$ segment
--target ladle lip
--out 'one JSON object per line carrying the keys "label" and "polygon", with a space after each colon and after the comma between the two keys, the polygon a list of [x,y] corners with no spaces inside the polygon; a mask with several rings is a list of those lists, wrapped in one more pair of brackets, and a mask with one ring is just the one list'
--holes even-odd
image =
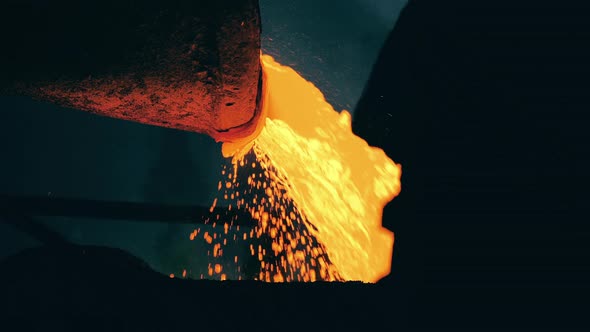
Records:
{"label": "ladle lip", "polygon": [[259,75],[255,109],[252,116],[247,122],[237,126],[224,129],[215,129],[212,135],[216,142],[231,142],[248,137],[254,134],[256,130],[262,114],[263,112],[263,99],[264,90],[263,73],[261,69]]}

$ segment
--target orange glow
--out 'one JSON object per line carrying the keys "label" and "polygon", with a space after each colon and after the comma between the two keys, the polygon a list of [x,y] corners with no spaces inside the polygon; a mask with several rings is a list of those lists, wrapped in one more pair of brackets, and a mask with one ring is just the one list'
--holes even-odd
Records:
{"label": "orange glow", "polygon": [[[224,156],[232,158],[233,170],[225,169],[221,172],[225,178],[218,187],[223,198],[231,206],[247,210],[259,224],[250,232],[244,231],[240,239],[260,242],[250,244],[250,254],[261,262],[258,279],[267,282],[314,281],[318,280],[333,281],[351,280],[369,282],[375,282],[390,273],[394,239],[393,233],[381,226],[382,208],[401,191],[401,166],[393,162],[381,149],[369,146],[364,140],[352,133],[350,114],[346,111],[336,112],[317,88],[290,68],[279,64],[265,54],[261,58],[263,66],[263,83],[262,120],[257,125],[254,135],[239,142],[224,143],[222,149]],[[204,238],[210,245],[215,238],[213,256],[219,259],[221,238],[233,227],[226,222],[218,236],[205,233]],[[215,266],[214,272],[219,276],[222,267]],[[217,198],[212,205],[220,204]],[[247,179],[242,176],[245,171]]]}

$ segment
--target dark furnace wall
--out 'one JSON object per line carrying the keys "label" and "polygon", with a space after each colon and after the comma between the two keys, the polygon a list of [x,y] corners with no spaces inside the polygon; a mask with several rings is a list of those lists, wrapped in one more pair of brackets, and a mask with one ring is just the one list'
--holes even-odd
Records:
{"label": "dark furnace wall", "polygon": [[390,305],[398,304],[409,313],[406,324],[418,330],[463,330],[546,330],[550,331],[589,328],[585,313],[590,285],[590,227],[588,215],[590,150],[589,118],[590,31],[590,5],[582,2],[455,0],[417,0],[408,2],[380,55],[355,115],[353,129],[372,144],[381,147],[403,165],[401,194],[384,211],[384,224],[396,233],[392,274],[389,280],[393,290]]}

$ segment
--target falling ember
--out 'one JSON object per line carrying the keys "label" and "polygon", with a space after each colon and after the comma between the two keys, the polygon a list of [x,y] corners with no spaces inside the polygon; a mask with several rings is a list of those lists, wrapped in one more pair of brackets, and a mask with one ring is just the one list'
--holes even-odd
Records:
{"label": "falling ember", "polygon": [[[401,166],[396,164],[380,149],[370,146],[362,139],[352,133],[350,114],[346,111],[336,112],[317,88],[290,68],[280,65],[269,56],[262,55],[264,78],[263,120],[259,123],[253,137],[223,145],[224,156],[232,158],[232,169],[225,169],[222,173],[225,178],[219,186],[223,200],[216,200],[214,205],[224,201],[228,206],[249,211],[258,224],[252,231],[243,231],[236,239],[250,241],[250,254],[261,263],[256,279],[271,282],[329,280],[357,280],[367,282],[375,282],[390,273],[394,234],[381,226],[382,208],[400,192]],[[217,237],[204,233],[204,239],[212,245],[214,256],[218,258],[223,250],[217,244],[227,242],[228,228],[233,228],[233,222],[221,226]],[[214,270],[215,274],[221,273],[222,269],[216,265]]]}

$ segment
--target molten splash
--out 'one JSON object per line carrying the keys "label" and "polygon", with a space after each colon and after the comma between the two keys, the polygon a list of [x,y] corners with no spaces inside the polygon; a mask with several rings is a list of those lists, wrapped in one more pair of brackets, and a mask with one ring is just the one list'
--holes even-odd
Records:
{"label": "molten splash", "polygon": [[[260,272],[256,279],[270,281],[358,280],[368,282],[375,282],[390,273],[394,234],[381,226],[382,208],[400,192],[401,166],[396,164],[380,149],[370,146],[362,139],[352,133],[350,114],[346,111],[336,112],[317,88],[290,68],[280,65],[269,56],[262,55],[264,78],[263,120],[258,127],[254,137],[238,142],[224,143],[223,152],[226,157],[232,156],[233,171],[223,170],[227,182],[218,184],[228,208],[246,208],[258,223],[257,227],[249,233],[244,232],[242,240],[259,240],[260,245],[250,244],[251,255],[260,261]],[[221,235],[214,241],[209,234],[205,234],[206,240],[214,246],[213,257],[222,256]],[[220,274],[221,268],[209,268],[209,275]],[[225,223],[224,234],[234,225]]]}

